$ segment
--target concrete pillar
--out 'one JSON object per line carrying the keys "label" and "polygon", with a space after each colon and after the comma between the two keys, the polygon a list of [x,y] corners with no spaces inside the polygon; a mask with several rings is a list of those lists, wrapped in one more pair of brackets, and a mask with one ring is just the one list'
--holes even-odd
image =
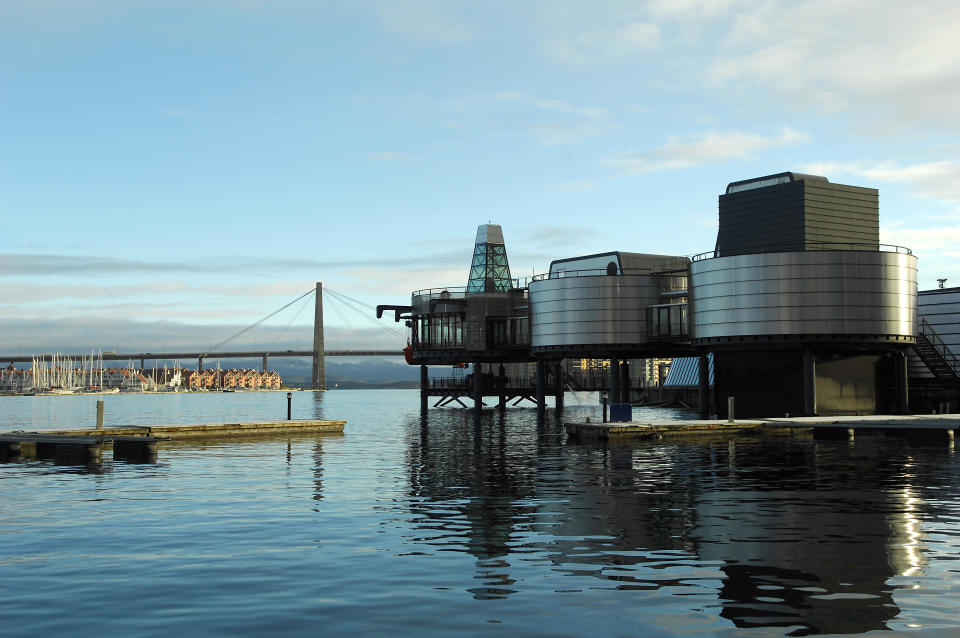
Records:
{"label": "concrete pillar", "polygon": [[476,410],[480,410],[482,407],[483,388],[482,369],[482,364],[478,363],[475,363],[473,373],[474,378],[473,380],[474,386],[473,390],[474,406]]}
{"label": "concrete pillar", "polygon": [[262,372],[267,372],[268,370],[268,354],[265,353],[262,357]]}
{"label": "concrete pillar", "polygon": [[614,358],[610,360],[609,372],[610,390],[610,403],[612,404],[621,402],[620,398],[620,370],[619,359]]}
{"label": "concrete pillar", "polygon": [[498,371],[497,385],[499,397],[498,408],[503,409],[506,407],[506,377],[504,364],[500,363]]}
{"label": "concrete pillar", "polygon": [[620,370],[620,381],[621,403],[630,403],[630,379],[629,381],[630,368],[629,361],[625,360],[621,363]]}
{"label": "concrete pillar", "polygon": [[428,366],[424,365],[420,365],[420,387],[421,409],[424,412],[428,407],[428,397],[429,385]]}
{"label": "concrete pillar", "polygon": [[202,371],[203,369],[203,357],[201,356],[199,357],[198,358],[198,366],[197,368],[198,372]]}
{"label": "concrete pillar", "polygon": [[536,400],[538,413],[542,413],[545,409],[546,384],[545,373],[545,362],[541,359],[536,359]]}
{"label": "concrete pillar", "polygon": [[564,385],[562,359],[554,364],[555,394],[555,405],[558,410],[562,410],[564,401]]}
{"label": "concrete pillar", "polygon": [[909,413],[908,362],[906,354],[902,349],[894,355],[894,360],[896,368],[897,388],[897,411],[901,414],[905,414]]}
{"label": "concrete pillar", "polygon": [[145,368],[145,359],[146,358],[142,357],[140,359],[140,370],[146,369]]}
{"label": "concrete pillar", "polygon": [[312,387],[315,389],[326,389],[324,351],[323,314],[322,291],[322,282],[316,282],[315,305],[314,332],[312,367]]}
{"label": "concrete pillar", "polygon": [[817,412],[816,381],[816,363],[814,354],[811,350],[805,349],[803,355],[803,370],[804,412],[805,416],[816,416]]}
{"label": "concrete pillar", "polygon": [[707,419],[709,415],[710,400],[709,393],[709,360],[708,356],[704,354],[699,356],[698,381],[698,406],[699,414],[701,419]]}

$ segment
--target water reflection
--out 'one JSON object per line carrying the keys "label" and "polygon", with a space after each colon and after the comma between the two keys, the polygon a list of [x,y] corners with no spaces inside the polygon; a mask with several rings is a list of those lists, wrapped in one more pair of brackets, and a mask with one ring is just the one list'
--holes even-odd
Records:
{"label": "water reflection", "polygon": [[552,572],[569,579],[571,591],[606,587],[626,592],[656,590],[674,595],[678,613],[704,603],[737,627],[779,627],[793,635],[864,632],[884,628],[899,614],[893,577],[916,575],[924,569],[921,520],[929,507],[912,483],[915,460],[906,442],[858,440],[853,447],[844,442],[753,438],[599,446],[562,445],[558,423],[488,411],[429,411],[407,426],[406,455],[414,541],[438,551],[464,551],[474,556],[477,586],[467,589],[476,598],[504,598],[525,589],[520,574],[532,564],[547,564]]}

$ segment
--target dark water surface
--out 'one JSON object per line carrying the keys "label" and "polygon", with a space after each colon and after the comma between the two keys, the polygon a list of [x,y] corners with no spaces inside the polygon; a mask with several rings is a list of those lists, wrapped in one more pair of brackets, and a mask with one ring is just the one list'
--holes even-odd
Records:
{"label": "dark water surface", "polygon": [[[538,424],[534,410],[433,410],[421,417],[417,391],[295,392],[294,418],[345,418],[346,434],[162,445],[156,465],[105,460],[97,467],[58,466],[44,460],[0,463],[0,636],[129,635],[144,636],[379,635],[648,636],[856,634],[890,629],[939,635],[956,633],[960,549],[958,461],[952,448],[888,438],[857,437],[856,442],[782,438],[735,438],[604,446],[567,444],[555,412]],[[271,392],[199,395],[106,397],[108,424],[205,422],[285,418],[286,395]],[[0,397],[1,429],[46,429],[87,424],[96,410],[91,397]],[[596,406],[579,406],[569,397],[568,418],[600,413]]]}

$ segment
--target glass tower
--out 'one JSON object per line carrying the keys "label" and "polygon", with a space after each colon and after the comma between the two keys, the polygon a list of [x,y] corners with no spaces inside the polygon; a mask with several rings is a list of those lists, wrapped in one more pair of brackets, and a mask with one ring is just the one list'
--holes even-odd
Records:
{"label": "glass tower", "polygon": [[478,227],[473,258],[466,293],[493,292],[506,292],[512,288],[511,277],[503,237],[501,226],[493,224],[485,224]]}

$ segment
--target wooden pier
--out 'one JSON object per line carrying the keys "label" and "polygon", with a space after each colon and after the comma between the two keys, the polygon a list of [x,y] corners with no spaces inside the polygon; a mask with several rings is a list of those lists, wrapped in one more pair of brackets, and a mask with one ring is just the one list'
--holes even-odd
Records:
{"label": "wooden pier", "polygon": [[342,420],[292,420],[248,423],[197,424],[105,427],[43,432],[9,432],[0,434],[0,460],[22,457],[29,458],[49,458],[60,464],[93,464],[101,462],[104,448],[112,444],[114,459],[135,462],[151,462],[156,460],[159,441],[202,440],[269,435],[324,433],[342,433],[347,422]]}
{"label": "wooden pier", "polygon": [[859,434],[882,434],[892,436],[918,437],[952,443],[956,432],[960,427],[960,414],[945,415],[896,415],[809,417],[793,417],[728,421],[720,420],[692,420],[632,422],[567,422],[565,428],[569,439],[580,441],[603,441],[615,439],[655,439],[734,435],[810,435],[816,438],[853,438]]}

